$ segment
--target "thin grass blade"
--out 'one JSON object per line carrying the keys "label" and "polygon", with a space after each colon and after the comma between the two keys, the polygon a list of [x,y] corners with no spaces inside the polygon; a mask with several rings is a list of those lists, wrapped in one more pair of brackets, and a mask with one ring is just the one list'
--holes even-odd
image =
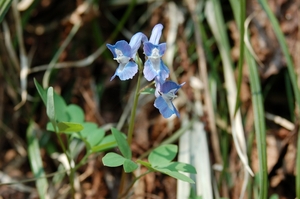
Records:
{"label": "thin grass blade", "polygon": [[38,130],[34,122],[32,121],[31,121],[26,134],[28,146],[28,155],[31,168],[35,178],[37,178],[36,183],[36,185],[38,192],[40,198],[43,199],[49,198],[47,195],[48,183],[46,178],[45,177],[45,173],[40,153],[40,150],[38,140],[36,136]]}
{"label": "thin grass blade", "polygon": [[[291,83],[292,85],[296,101],[297,107],[296,105],[297,109],[296,111],[299,115],[300,109],[300,93],[297,81],[296,73],[292,58],[291,57],[283,32],[282,32],[278,21],[274,14],[271,10],[266,0],[258,0],[258,1],[264,10],[269,18],[274,30],[276,36],[280,45],[282,51],[284,55],[287,65]],[[299,128],[298,133],[297,147],[296,166],[296,194],[297,198],[300,198],[300,146],[300,137]],[[299,122],[299,118],[297,122],[298,124]]]}
{"label": "thin grass blade", "polygon": [[0,24],[4,18],[4,17],[6,14],[11,5],[12,1],[13,0],[0,0]]}

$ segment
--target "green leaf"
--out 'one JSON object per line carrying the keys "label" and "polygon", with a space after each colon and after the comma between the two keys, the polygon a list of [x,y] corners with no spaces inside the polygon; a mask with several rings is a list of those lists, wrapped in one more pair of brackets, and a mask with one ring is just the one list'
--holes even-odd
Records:
{"label": "green leaf", "polygon": [[158,166],[158,168],[165,168],[170,170],[171,171],[180,171],[189,173],[193,173],[195,174],[197,173],[195,168],[193,168],[195,167],[189,164],[178,162],[172,162],[168,165],[166,165],[163,167]]}
{"label": "green leaf", "polygon": [[44,89],[43,88],[36,80],[34,77],[34,82],[37,90],[44,103],[45,107],[47,103],[47,91]]}
{"label": "green leaf", "polygon": [[48,117],[54,128],[55,130],[56,128],[56,123],[55,112],[53,92],[53,88],[51,87],[49,87],[47,91],[47,99],[46,112]]}
{"label": "green leaf", "polygon": [[4,18],[4,17],[6,14],[11,5],[12,1],[13,0],[0,0],[0,24]]}
{"label": "green leaf", "polygon": [[46,130],[48,131],[55,132],[55,130],[51,122],[48,122],[46,126]]}
{"label": "green leaf", "polygon": [[61,96],[54,92],[54,96],[55,108],[56,117],[57,121],[61,122],[64,121],[70,121],[70,118],[68,116],[66,111],[67,107],[65,100]]}
{"label": "green leaf", "polygon": [[154,94],[155,93],[155,89],[153,88],[147,88],[143,90],[139,93],[142,94]]}
{"label": "green leaf", "polygon": [[138,168],[138,165],[136,163],[129,159],[125,159],[124,164],[123,162],[123,167],[125,172],[128,173],[132,172]]}
{"label": "green leaf", "polygon": [[105,136],[97,146],[92,147],[92,152],[100,152],[108,150],[113,148],[117,146],[117,143],[113,135],[108,135],[106,136]]}
{"label": "green leaf", "polygon": [[165,145],[163,145],[158,147],[151,152],[148,159],[149,159],[149,161],[153,167],[160,166],[162,166],[170,163],[175,157],[177,155],[178,149],[177,145],[169,144]]}
{"label": "green leaf", "polygon": [[34,123],[33,121],[30,121],[29,127],[27,129],[26,135],[28,146],[28,155],[31,169],[35,178],[37,178],[36,181],[36,185],[40,199],[44,199],[47,193],[48,185],[47,179],[45,177],[45,172],[43,167],[42,158],[41,159],[39,144],[38,139],[36,136],[37,132],[37,128]]}
{"label": "green leaf", "polygon": [[115,138],[119,148],[123,156],[128,159],[131,159],[132,155],[131,150],[126,139],[125,139],[123,135],[125,135],[117,129],[116,128],[112,128],[111,130],[113,135],[114,135]]}
{"label": "green leaf", "polygon": [[102,159],[103,164],[106,166],[113,167],[117,167],[123,165],[123,164],[125,160],[126,159],[122,156],[118,154],[113,152],[110,152],[106,154]]}
{"label": "green leaf", "polygon": [[59,130],[59,132],[66,133],[71,133],[78,132],[82,130],[83,130],[83,126],[82,125],[78,123],[68,122],[59,122],[57,125],[57,126]]}
{"label": "green leaf", "polygon": [[69,116],[70,119],[68,120],[71,122],[76,122],[80,123],[84,122],[84,113],[82,109],[77,105],[73,104],[69,104],[71,105],[67,106],[66,111]]}
{"label": "green leaf", "polygon": [[100,128],[96,129],[90,132],[87,138],[87,142],[89,143],[90,147],[97,146],[95,145],[99,144],[104,137],[105,133],[104,129]]}
{"label": "green leaf", "polygon": [[85,138],[86,139],[92,131],[96,130],[98,128],[97,124],[90,122],[86,122],[82,124],[84,129],[83,130],[79,132],[79,134],[81,138]]}
{"label": "green leaf", "polygon": [[115,140],[114,142],[110,142],[103,144],[102,144],[92,147],[91,151],[93,152],[93,153],[106,151],[113,148],[117,146],[117,144]]}
{"label": "green leaf", "polygon": [[[59,95],[54,92],[52,87],[53,99],[54,103],[56,120],[61,121],[70,121],[70,120],[66,112],[66,110],[67,106],[63,98]],[[47,92],[34,78],[34,82],[38,92],[44,103],[47,109],[47,102],[49,87]]]}
{"label": "green leaf", "polygon": [[192,179],[185,175],[181,173],[174,171],[168,170],[170,169],[162,168],[156,168],[154,169],[160,172],[175,178],[186,182],[193,183],[193,184],[195,183]]}

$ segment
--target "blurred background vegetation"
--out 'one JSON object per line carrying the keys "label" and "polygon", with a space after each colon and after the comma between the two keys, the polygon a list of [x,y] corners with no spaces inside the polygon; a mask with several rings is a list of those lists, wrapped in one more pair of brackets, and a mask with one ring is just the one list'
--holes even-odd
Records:
{"label": "blurred background vegetation", "polygon": [[[291,198],[300,197],[300,177],[296,175],[300,159],[297,144],[298,137],[300,96],[298,87],[300,70],[299,15],[300,1],[294,0],[269,1],[263,0],[184,0],[180,1],[156,0],[63,0],[0,0],[0,177],[0,197],[5,198],[39,198],[28,154],[31,145],[26,138],[31,120],[35,123],[37,131],[34,138],[39,144],[38,154],[42,159],[43,169],[46,174],[49,186],[44,197],[53,198],[70,198],[67,179],[58,177],[59,169],[63,163],[58,157],[62,152],[55,137],[45,130],[48,121],[44,106],[34,85],[34,78],[45,87],[52,86],[68,103],[77,104],[84,110],[86,121],[94,122],[106,129],[110,126],[117,126],[123,130],[127,128],[132,93],[136,80],[122,82],[117,79],[109,81],[117,66],[105,44],[112,44],[121,39],[128,41],[135,32],[143,32],[149,36],[154,25],[161,22],[164,26],[161,42],[167,42],[168,49],[163,58],[171,73],[170,78],[179,83],[186,82],[174,103],[181,114],[180,118],[164,119],[153,106],[154,97],[149,95],[141,96],[137,116],[132,147],[135,158],[142,156],[149,149],[167,141],[177,143],[182,151],[188,149],[186,153],[180,153],[178,159],[194,164],[198,173],[195,186],[184,185],[170,177],[160,174],[147,175],[140,180],[132,191],[132,198],[231,198]],[[78,170],[77,198],[115,198],[121,172],[119,168],[113,169],[102,166],[101,153],[90,157],[89,162]],[[76,148],[78,163],[84,152],[82,148]]]}

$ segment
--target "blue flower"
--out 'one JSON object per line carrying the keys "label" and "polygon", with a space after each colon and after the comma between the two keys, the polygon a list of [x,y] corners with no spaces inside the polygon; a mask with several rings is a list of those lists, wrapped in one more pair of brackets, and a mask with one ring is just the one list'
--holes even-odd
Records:
{"label": "blue flower", "polygon": [[144,65],[144,71],[143,69],[144,76],[148,81],[152,81],[156,76],[159,76],[163,81],[170,76],[169,75],[169,70],[165,64],[163,62],[161,57],[162,57],[166,49],[166,43],[164,43],[156,45],[150,42],[145,42],[144,45],[144,52],[148,59],[147,60]]}
{"label": "blue flower", "polygon": [[162,33],[163,26],[162,24],[158,24],[153,27],[151,35],[149,41],[150,42],[153,44],[157,45],[158,44]]}
{"label": "blue flower", "polygon": [[157,91],[159,95],[156,99],[154,103],[154,105],[159,111],[163,116],[165,118],[169,118],[171,115],[176,114],[178,118],[179,116],[179,114],[172,102],[177,96],[176,94],[177,92],[185,83],[180,84],[180,85],[172,81],[167,81],[160,85],[158,83],[157,87],[158,85],[159,90]]}
{"label": "blue flower", "polygon": [[118,41],[115,45],[107,44],[106,45],[108,48],[112,53],[114,57],[114,61],[115,59],[119,64],[118,68],[116,70],[115,74],[111,77],[110,81],[112,81],[117,75],[120,79],[121,80],[125,80],[132,79],[135,74],[136,74],[138,70],[138,66],[133,60],[140,46],[142,41],[144,42],[148,41],[147,37],[142,33],[139,32],[134,35],[133,36],[129,44],[125,41],[124,40]]}

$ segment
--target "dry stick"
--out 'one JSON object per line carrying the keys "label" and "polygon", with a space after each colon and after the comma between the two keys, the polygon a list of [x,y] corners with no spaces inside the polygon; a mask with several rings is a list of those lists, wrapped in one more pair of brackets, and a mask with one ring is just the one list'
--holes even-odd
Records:
{"label": "dry stick", "polygon": [[18,60],[16,53],[12,44],[13,43],[11,38],[11,34],[8,26],[6,21],[4,19],[2,25],[3,29],[3,32],[5,44],[9,57],[12,62],[14,67],[15,67],[16,71],[19,71],[20,67],[20,63],[19,65]]}
{"label": "dry stick", "polygon": [[200,76],[204,86],[204,92],[205,99],[204,97],[206,108],[207,106],[207,112],[209,120],[209,125],[211,132],[211,140],[215,159],[217,164],[222,164],[222,160],[220,152],[220,147],[218,135],[217,133],[216,122],[213,108],[211,96],[208,84],[208,78],[206,60],[202,45],[200,29],[199,24],[200,22],[197,15],[196,14],[196,4],[195,0],[186,0],[189,10],[193,20],[195,32],[196,47],[197,53],[199,57],[198,60],[198,64]]}

